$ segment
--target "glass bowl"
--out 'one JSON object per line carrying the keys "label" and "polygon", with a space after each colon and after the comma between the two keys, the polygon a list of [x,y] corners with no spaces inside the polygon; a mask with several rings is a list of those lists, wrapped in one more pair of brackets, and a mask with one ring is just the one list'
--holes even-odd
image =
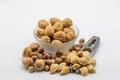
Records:
{"label": "glass bowl", "polygon": [[65,52],[69,51],[70,47],[71,49],[74,43],[78,37],[79,35],[79,31],[78,26],[74,25],[71,27],[74,29],[76,36],[73,40],[66,42],[63,43],[58,45],[56,44],[47,43],[40,40],[35,33],[38,28],[38,26],[35,27],[33,31],[33,34],[36,40],[40,45],[41,46],[45,49],[45,52],[52,53],[56,53],[56,51]]}

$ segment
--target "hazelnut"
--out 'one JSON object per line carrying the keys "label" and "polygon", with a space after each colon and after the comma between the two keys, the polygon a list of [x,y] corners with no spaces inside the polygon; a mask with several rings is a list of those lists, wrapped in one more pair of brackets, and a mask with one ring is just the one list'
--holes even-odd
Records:
{"label": "hazelnut", "polygon": [[54,33],[53,38],[57,40],[61,40],[59,41],[65,42],[66,40],[66,33],[62,31],[57,31],[59,32]]}
{"label": "hazelnut", "polygon": [[43,53],[44,52],[44,48],[40,47],[39,46],[38,51],[39,53]]}
{"label": "hazelnut", "polygon": [[60,22],[60,19],[53,17],[54,18],[50,18],[50,22],[52,26],[57,22]]}
{"label": "hazelnut", "polygon": [[50,59],[51,57],[52,56],[48,53],[44,53],[44,58],[46,59]]}
{"label": "hazelnut", "polygon": [[80,68],[80,71],[83,76],[87,76],[89,73],[88,68],[84,66]]}
{"label": "hazelnut", "polygon": [[44,69],[45,71],[49,71],[50,67],[49,65],[45,65]]}
{"label": "hazelnut", "polygon": [[82,57],[82,51],[79,50],[77,53],[78,58],[79,57]]}
{"label": "hazelnut", "polygon": [[23,51],[23,52],[22,56],[25,57],[30,57],[30,56],[32,52],[32,51],[31,47],[26,47]]}
{"label": "hazelnut", "polygon": [[56,58],[55,61],[58,65],[59,64],[62,62],[62,59],[60,58]]}
{"label": "hazelnut", "polygon": [[38,53],[37,55],[38,59],[42,59],[43,57],[43,55]]}
{"label": "hazelnut", "polygon": [[62,42],[58,40],[54,40],[50,43],[57,45],[63,44],[62,43]]}
{"label": "hazelnut", "polygon": [[73,40],[76,36],[74,32],[71,32],[67,33],[66,37],[67,39],[67,41]]}
{"label": "hazelnut", "polygon": [[42,41],[48,43],[50,43],[50,38],[47,36],[43,36],[39,39]]}
{"label": "hazelnut", "polygon": [[69,27],[71,27],[73,24],[71,19],[67,18],[66,18],[61,22],[63,22],[63,26],[64,28]]}
{"label": "hazelnut", "polygon": [[39,20],[38,23],[38,27],[41,28],[45,29],[47,25],[48,27],[49,23],[45,20]]}
{"label": "hazelnut", "polygon": [[79,41],[80,44],[81,42],[84,43],[85,41],[84,37],[83,39],[82,37]]}
{"label": "hazelnut", "polygon": [[63,30],[66,34],[70,32],[73,32],[74,34],[74,29],[72,28],[64,28],[64,30]]}
{"label": "hazelnut", "polygon": [[45,59],[45,64],[50,65],[53,63],[54,63],[51,59],[47,59],[46,61]]}
{"label": "hazelnut", "polygon": [[39,58],[35,55],[32,56],[33,61],[37,60]]}
{"label": "hazelnut", "polygon": [[31,73],[33,73],[35,70],[33,66],[29,66],[31,67],[28,67],[28,71]]}
{"label": "hazelnut", "polygon": [[82,49],[79,47],[77,47],[75,48],[76,52],[80,51]]}
{"label": "hazelnut", "polygon": [[37,29],[36,33],[37,37],[42,38],[40,37],[45,36],[45,29],[38,28],[40,29]]}
{"label": "hazelnut", "polygon": [[34,64],[35,69],[38,71],[42,71],[43,70],[45,65],[45,61],[42,59],[37,59]]}
{"label": "hazelnut", "polygon": [[68,60],[67,59],[67,57],[63,55],[62,57],[61,55],[61,59],[64,61]]}
{"label": "hazelnut", "polygon": [[61,22],[56,22],[53,26],[53,27],[56,33],[56,31],[62,31],[63,29],[63,23]]}
{"label": "hazelnut", "polygon": [[58,51],[56,51],[56,56],[58,57],[60,57],[64,54],[62,52]]}
{"label": "hazelnut", "polygon": [[30,45],[30,46],[32,50],[32,51],[36,51],[38,49],[40,45],[38,43],[34,42],[31,44]]}
{"label": "hazelnut", "polygon": [[26,68],[27,68],[33,64],[33,62],[32,58],[28,57],[24,57],[22,61],[23,66]]}
{"label": "hazelnut", "polygon": [[45,35],[46,35],[50,37],[52,37],[54,33],[54,30],[52,26],[48,25],[45,29]]}
{"label": "hazelnut", "polygon": [[56,59],[57,57],[57,55],[56,54],[52,54],[52,59]]}

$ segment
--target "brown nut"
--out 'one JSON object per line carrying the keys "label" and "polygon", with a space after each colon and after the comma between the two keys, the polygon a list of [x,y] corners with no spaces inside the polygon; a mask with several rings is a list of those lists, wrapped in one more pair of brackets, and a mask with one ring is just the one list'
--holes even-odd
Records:
{"label": "brown nut", "polygon": [[84,66],[80,68],[80,71],[83,76],[87,76],[89,73],[88,68]]}
{"label": "brown nut", "polygon": [[70,18],[66,18],[62,21],[63,23],[63,27],[66,28],[67,27],[71,27],[73,24],[72,20]]}
{"label": "brown nut", "polygon": [[44,58],[46,59],[50,59],[51,57],[52,56],[48,53],[44,53]]}
{"label": "brown nut", "polygon": [[30,57],[30,56],[32,52],[32,51],[31,47],[26,47],[23,51],[23,52],[22,56],[25,57]]}
{"label": "brown nut", "polygon": [[81,66],[82,65],[75,63],[77,64],[73,64],[72,67],[72,69],[75,70],[79,69]]}
{"label": "brown nut", "polygon": [[86,51],[83,51],[82,53],[82,57],[86,57],[89,61],[90,57],[90,52]]}
{"label": "brown nut", "polygon": [[57,22],[53,25],[53,29],[56,31],[54,32],[58,31],[62,31],[63,29],[63,23],[61,22]]}
{"label": "brown nut", "polygon": [[57,40],[61,40],[59,41],[65,42],[66,40],[66,33],[62,31],[57,31],[59,32],[54,33],[53,38]]}
{"label": "brown nut", "polygon": [[75,51],[77,52],[81,50],[81,48],[79,47],[75,47]]}
{"label": "brown nut", "polygon": [[61,57],[62,61],[66,61],[67,59],[68,58],[64,55],[62,56]]}
{"label": "brown nut", "polygon": [[34,64],[35,69],[38,71],[42,71],[43,70],[45,65],[45,61],[42,59],[37,59]]}
{"label": "brown nut", "polygon": [[35,55],[32,56],[33,61],[37,60],[39,58]]}
{"label": "brown nut", "polygon": [[52,54],[52,59],[56,59],[57,57],[57,55],[56,54]]}
{"label": "brown nut", "polygon": [[87,65],[88,63],[87,64],[88,60],[88,59],[84,57],[80,57],[82,58],[78,58],[77,61],[79,64],[83,65]]}
{"label": "brown nut", "polygon": [[52,65],[51,63],[50,70],[51,75],[52,74],[56,72],[58,70],[59,66],[58,64],[53,63]]}
{"label": "brown nut", "polygon": [[52,37],[54,33],[54,30],[52,26],[48,25],[45,29],[45,35],[46,35],[50,37]]}
{"label": "brown nut", "polygon": [[84,38],[80,38],[79,43],[84,43],[85,41],[85,39]]}
{"label": "brown nut", "polygon": [[30,46],[32,50],[32,51],[36,51],[38,49],[40,45],[38,43],[34,42],[31,44],[30,45]]}
{"label": "brown nut", "polygon": [[63,66],[61,71],[59,73],[60,75],[64,75],[70,72],[70,68],[67,66]]}
{"label": "brown nut", "polygon": [[32,58],[28,57],[24,57],[22,61],[23,66],[26,68],[27,68],[33,64],[33,62]]}
{"label": "brown nut", "polygon": [[38,51],[39,53],[43,53],[44,52],[44,48],[40,47],[39,46]]}
{"label": "brown nut", "polygon": [[76,36],[74,32],[71,32],[67,33],[66,37],[67,39],[67,41],[73,40]]}
{"label": "brown nut", "polygon": [[28,71],[31,73],[33,73],[35,70],[33,66],[29,66],[31,67],[28,67]]}
{"label": "brown nut", "polygon": [[63,30],[66,34],[70,32],[74,32],[73,33],[75,32],[73,28],[64,28]]}
{"label": "brown nut", "polygon": [[88,64],[95,66],[96,64],[96,60],[92,58],[90,58],[88,62]]}
{"label": "brown nut", "polygon": [[60,22],[60,19],[53,17],[54,18],[50,18],[50,22],[52,26],[57,22]]}
{"label": "brown nut", "polygon": [[72,56],[70,60],[71,63],[73,64],[77,63],[78,56]]}
{"label": "brown nut", "polygon": [[62,52],[58,51],[56,51],[56,56],[58,57],[60,57],[64,54]]}
{"label": "brown nut", "polygon": [[59,64],[62,62],[62,59],[57,57],[55,60],[56,63]]}
{"label": "brown nut", "polygon": [[44,69],[45,71],[49,71],[50,67],[49,65],[45,65]]}
{"label": "brown nut", "polygon": [[78,58],[79,57],[82,57],[82,51],[79,50],[77,53]]}
{"label": "brown nut", "polygon": [[50,38],[47,36],[43,36],[39,39],[42,41],[48,43],[50,43]]}
{"label": "brown nut", "polygon": [[94,65],[88,65],[87,67],[90,73],[95,73],[96,71],[94,67],[92,66]]}
{"label": "brown nut", "polygon": [[53,63],[54,63],[51,59],[47,59],[46,61],[45,59],[45,64],[50,65]]}
{"label": "brown nut", "polygon": [[47,25],[48,27],[49,23],[45,20],[39,20],[38,23],[38,27],[41,28],[45,29]]}
{"label": "brown nut", "polygon": [[39,30],[38,28],[35,34],[38,36],[36,37],[42,38],[40,37],[45,36],[45,29],[43,29],[39,28]]}
{"label": "brown nut", "polygon": [[63,43],[59,40],[54,40],[50,43],[57,45],[59,45]]}

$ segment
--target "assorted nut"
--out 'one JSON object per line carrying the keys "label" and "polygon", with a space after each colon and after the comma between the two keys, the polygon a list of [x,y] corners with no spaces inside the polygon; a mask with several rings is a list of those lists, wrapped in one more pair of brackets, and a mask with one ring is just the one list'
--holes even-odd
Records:
{"label": "assorted nut", "polygon": [[[76,38],[76,35],[74,30],[71,26],[73,25],[72,20],[70,18],[66,18],[62,21],[59,19],[54,17],[49,19],[50,23],[50,25],[48,21],[44,20],[39,20],[38,23],[38,30],[37,28],[35,35],[36,33],[36,35],[41,41],[49,43],[54,43],[52,44],[56,43],[54,44],[58,43],[57,44],[61,43],[59,44],[70,41]],[[55,41],[58,40],[60,41]]]}
{"label": "assorted nut", "polygon": [[[83,51],[80,49],[84,46],[85,40],[84,38],[81,38],[78,44],[74,44],[71,49],[67,52],[61,53],[63,52],[57,51],[57,52],[53,54],[54,53],[49,53],[45,52],[44,48],[40,45],[38,43],[34,42],[24,49],[22,55],[23,56],[22,63],[25,68],[28,69],[29,72],[32,73],[36,71],[40,71],[38,72],[45,70],[45,71],[49,71],[51,75],[52,74],[57,72],[61,75],[64,75],[70,73],[70,72],[80,74],[84,76],[86,76],[90,73],[94,73],[96,72],[95,68],[94,68],[96,64],[96,60],[90,57],[90,52],[92,51],[88,50]],[[72,40],[76,38],[76,35],[74,29],[71,27],[73,24],[72,20],[69,18],[65,18],[62,22],[60,19],[53,17],[54,18],[50,18],[49,22],[43,19],[38,21],[38,28],[35,33],[36,35],[42,42],[49,43],[56,45],[59,45],[65,42],[71,41]],[[49,23],[50,21],[50,25]]]}
{"label": "assorted nut", "polygon": [[[85,40],[82,38],[81,40],[80,38],[80,42],[79,44],[74,44],[72,48],[67,52],[61,53],[63,52],[58,51],[55,53],[54,54],[45,52],[43,47],[41,47],[38,43],[34,42],[27,47],[23,50],[23,58],[22,63],[25,68],[28,69],[29,72],[32,73],[36,71],[44,71],[42,70],[48,71],[52,74],[57,72],[61,75],[64,75],[69,73],[70,72],[74,72],[78,74],[83,74],[81,75],[86,76],[90,73],[94,73],[96,72],[95,68],[94,68],[96,64],[96,60],[90,57],[90,52],[88,51],[81,51],[82,46],[80,45],[81,41],[84,44]],[[54,40],[53,39],[52,44],[60,44],[63,43],[59,40]]]}

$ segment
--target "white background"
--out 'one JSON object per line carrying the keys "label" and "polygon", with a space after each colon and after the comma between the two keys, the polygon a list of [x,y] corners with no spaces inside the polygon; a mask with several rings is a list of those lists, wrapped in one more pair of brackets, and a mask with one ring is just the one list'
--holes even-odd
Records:
{"label": "white background", "polygon": [[[120,0],[0,0],[0,80],[53,80],[120,80],[120,49]],[[44,72],[38,73],[36,72],[32,74],[28,72],[28,71],[24,69],[21,63],[22,57],[22,51],[24,47],[28,46],[31,42],[35,41],[35,40],[32,33],[34,28],[37,24],[38,19],[44,19],[48,20],[51,17],[57,17],[61,19],[63,19],[67,17],[71,18],[73,20],[74,24],[79,25],[80,33],[80,34],[79,38],[84,37],[87,41],[91,36],[95,35],[100,36],[101,40],[100,46],[99,49],[94,57],[97,61],[97,63],[96,67],[97,73],[95,74],[91,74],[85,77],[75,74],[68,74],[64,76],[61,76],[57,74],[50,75],[48,72]]]}

